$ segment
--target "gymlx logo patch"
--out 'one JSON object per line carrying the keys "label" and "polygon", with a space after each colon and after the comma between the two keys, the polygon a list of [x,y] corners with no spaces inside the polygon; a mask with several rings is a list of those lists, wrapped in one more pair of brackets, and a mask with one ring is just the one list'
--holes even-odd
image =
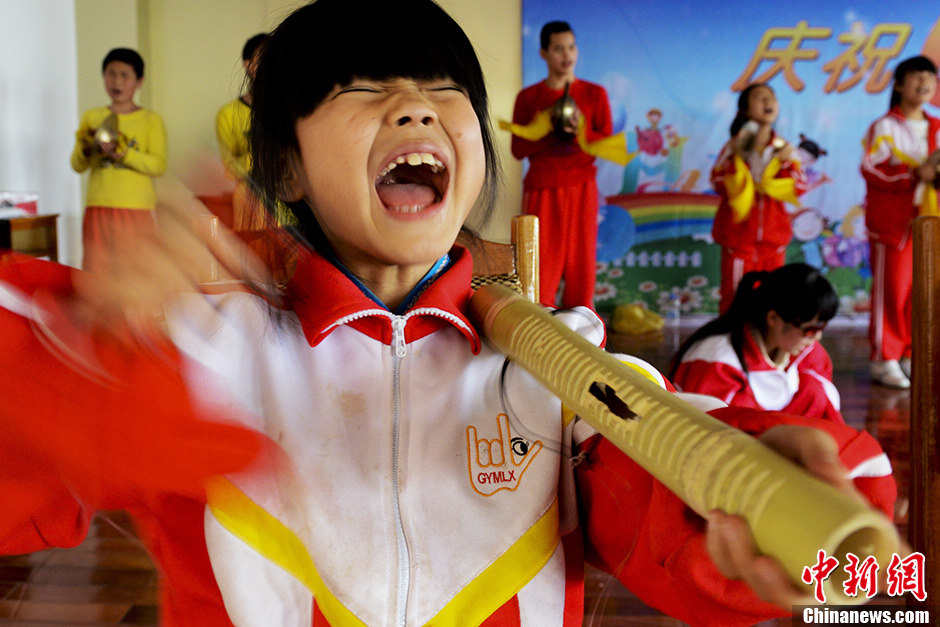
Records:
{"label": "gymlx logo patch", "polygon": [[519,485],[523,475],[533,460],[542,449],[542,441],[528,442],[522,437],[512,437],[508,415],[500,413],[497,418],[498,437],[494,439],[478,438],[476,426],[467,426],[467,447],[469,476],[471,485],[476,492],[484,496],[491,496],[501,490],[515,491]]}

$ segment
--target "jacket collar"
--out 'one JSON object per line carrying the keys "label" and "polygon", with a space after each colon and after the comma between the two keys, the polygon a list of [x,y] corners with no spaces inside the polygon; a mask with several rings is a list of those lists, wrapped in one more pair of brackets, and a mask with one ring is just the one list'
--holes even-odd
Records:
{"label": "jacket collar", "polygon": [[466,311],[472,291],[470,284],[472,272],[472,260],[468,250],[456,245],[450,252],[451,265],[430,283],[406,312],[397,316],[370,298],[339,268],[316,252],[308,249],[302,252],[288,287],[288,296],[309,344],[314,347],[321,342],[335,329],[341,325],[348,325],[376,340],[391,345],[393,338],[393,321],[403,329],[406,342],[412,342],[445,327],[452,326],[466,337],[474,354],[480,351],[480,337],[467,318]]}
{"label": "jacket collar", "polygon": [[[888,114],[901,120],[905,120],[907,119],[904,115],[899,105],[895,106],[890,108]],[[933,123],[937,123],[940,119],[933,117],[926,109],[923,111],[925,118],[928,122],[933,121]]]}
{"label": "jacket collar", "polygon": [[902,121],[906,120],[906,118],[901,111],[900,106],[894,106],[889,109],[888,115],[898,119],[898,120]]}
{"label": "jacket collar", "polygon": [[796,356],[788,355],[785,363],[781,366],[777,367],[770,362],[765,350],[756,338],[751,326],[747,325],[742,336],[743,340],[742,352],[749,372],[776,370],[787,371],[796,366],[813,350],[813,344],[809,344]]}
{"label": "jacket collar", "polygon": [[[938,132],[940,129],[940,119],[931,115],[925,110],[924,115],[928,125],[928,132],[927,136],[928,144],[928,154],[932,152],[938,148],[936,140]],[[907,119],[902,112],[899,106],[895,106],[889,109],[888,115],[895,118],[901,122],[906,122]]]}

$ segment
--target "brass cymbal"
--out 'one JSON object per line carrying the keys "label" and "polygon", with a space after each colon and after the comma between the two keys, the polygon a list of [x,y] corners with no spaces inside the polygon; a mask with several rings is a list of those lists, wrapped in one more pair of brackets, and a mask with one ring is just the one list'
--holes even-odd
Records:
{"label": "brass cymbal", "polygon": [[95,132],[94,137],[94,142],[97,148],[104,144],[117,142],[120,136],[120,132],[118,126],[118,119],[117,114],[111,112],[105,119]]}

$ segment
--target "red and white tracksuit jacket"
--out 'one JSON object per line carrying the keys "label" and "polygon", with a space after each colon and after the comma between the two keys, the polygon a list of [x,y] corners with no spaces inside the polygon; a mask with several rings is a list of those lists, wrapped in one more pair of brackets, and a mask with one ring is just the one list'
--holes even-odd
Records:
{"label": "red and white tracksuit jacket", "polygon": [[[23,551],[79,541],[94,507],[130,506],[164,574],[163,623],[221,625],[423,624],[433,619],[454,624],[578,625],[583,615],[582,563],[585,558],[613,573],[646,602],[693,625],[746,625],[780,614],[740,584],[722,579],[706,554],[700,522],[665,488],[580,421],[563,418],[560,403],[518,368],[509,367],[501,384],[504,358],[485,347],[465,317],[471,264],[464,250],[454,249],[455,263],[402,315],[392,315],[361,293],[342,272],[314,253],[301,260],[293,281],[292,312],[275,312],[254,295],[237,291],[207,300],[193,294],[169,318],[176,352],[160,349],[158,357],[112,350],[106,339],[85,346],[41,296],[43,288],[68,294],[69,278],[55,266],[33,262],[0,271],[0,348],[28,358],[27,381],[7,377],[0,385],[19,402],[0,408],[0,488],[13,506],[0,513],[0,552]],[[840,442],[847,465],[858,464],[854,430],[821,422]],[[574,312],[572,322],[599,342],[603,329],[588,312]],[[722,420],[743,422],[753,411],[729,407],[715,412]],[[797,418],[764,412],[762,428]],[[127,371],[133,387],[108,374]],[[30,401],[41,389],[52,402]],[[501,387],[512,411],[499,401]]]}
{"label": "red and white tracksuit jacket", "polygon": [[925,193],[924,184],[920,183],[914,171],[940,144],[940,119],[925,114],[927,121],[926,145],[897,107],[893,109],[870,125],[863,142],[864,149],[861,171],[866,183],[866,224],[871,249],[872,291],[869,335],[872,348],[871,358],[876,361],[897,359],[910,356],[911,350],[912,243],[911,227]]}
{"label": "red and white tracksuit jacket", "polygon": [[[753,203],[746,217],[737,222],[730,202],[726,180],[731,178],[735,170],[732,147],[729,141],[722,149],[711,172],[710,179],[713,187],[720,200],[713,224],[712,235],[715,242],[722,246],[721,289],[721,311],[726,311],[732,299],[737,285],[744,274],[751,271],[772,270],[782,265],[785,260],[785,250],[792,238],[791,220],[784,201],[764,194],[759,185],[755,191]],[[798,196],[806,192],[807,182],[799,161],[792,159],[782,163],[773,179],[791,179],[794,184],[794,193]],[[753,154],[747,164],[751,177],[757,184],[761,181],[768,166],[775,155],[773,140],[778,137],[774,132],[770,141],[761,154]]]}
{"label": "red and white tracksuit jacket", "polygon": [[914,170],[932,152],[940,146],[940,119],[926,114],[927,126],[926,146],[922,137],[918,137],[910,123],[896,106],[869,127],[863,142],[864,150],[861,171],[866,183],[866,225],[870,240],[900,247],[910,238],[911,223],[917,215],[922,193]]}
{"label": "red and white tracksuit jacket", "polygon": [[729,405],[785,412],[803,416],[845,422],[840,413],[840,394],[832,382],[832,361],[822,345],[815,341],[797,355],[789,357],[785,366],[777,367],[770,363],[752,333],[747,328],[742,335],[743,365],[732,347],[730,334],[713,335],[697,342],[684,354],[673,377],[673,382],[681,391],[715,396]]}
{"label": "red and white tracksuit jacket", "polygon": [[821,343],[815,342],[789,360],[783,368],[777,368],[768,363],[752,334],[746,331],[743,335],[742,353],[748,368],[746,374],[730,342],[730,334],[710,336],[694,344],[684,355],[676,370],[673,381],[677,388],[683,392],[712,396],[730,405],[729,411],[737,407],[761,409],[766,411],[736,413],[732,416],[720,416],[725,422],[752,434],[761,433],[785,412],[787,424],[806,424],[829,431],[840,443],[840,455],[856,485],[874,505],[892,516],[897,490],[890,461],[876,440],[864,431],[858,432],[846,425],[840,411],[840,394],[831,381],[833,363]]}

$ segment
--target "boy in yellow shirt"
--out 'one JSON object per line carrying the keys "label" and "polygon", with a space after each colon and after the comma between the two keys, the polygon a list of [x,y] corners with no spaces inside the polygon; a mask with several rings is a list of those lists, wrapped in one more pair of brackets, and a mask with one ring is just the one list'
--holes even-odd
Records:
{"label": "boy in yellow shirt", "polygon": [[166,130],[159,114],[135,104],[133,97],[144,81],[144,61],[136,51],[125,48],[115,48],[107,54],[102,63],[104,87],[111,100],[110,105],[91,109],[83,114],[76,136],[76,143],[71,156],[71,166],[78,174],[90,169],[83,225],[83,268],[90,271],[100,271],[108,268],[122,241],[132,241],[153,231],[156,200],[153,179],[166,171]]}

